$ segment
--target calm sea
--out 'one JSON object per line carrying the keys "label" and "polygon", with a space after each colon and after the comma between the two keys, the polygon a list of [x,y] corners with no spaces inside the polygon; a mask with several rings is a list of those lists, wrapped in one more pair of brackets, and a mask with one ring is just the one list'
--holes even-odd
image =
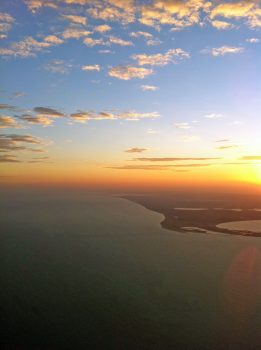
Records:
{"label": "calm sea", "polygon": [[203,349],[259,350],[261,346],[261,239],[219,234],[179,233],[162,229],[160,223],[164,217],[129,201],[109,195],[96,195],[85,192],[70,192],[2,191],[0,198],[0,309],[2,325],[1,348],[6,349],[157,349]]}

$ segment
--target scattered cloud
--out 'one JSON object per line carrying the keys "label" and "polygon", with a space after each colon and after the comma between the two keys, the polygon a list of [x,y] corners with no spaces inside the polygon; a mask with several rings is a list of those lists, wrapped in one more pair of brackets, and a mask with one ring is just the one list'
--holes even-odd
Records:
{"label": "scattered cloud", "polygon": [[13,117],[0,115],[0,129],[13,128],[20,128],[20,126],[17,122]]}
{"label": "scattered cloud", "polygon": [[96,39],[89,37],[87,38],[85,38],[83,42],[84,42],[84,44],[90,47],[92,47],[98,45],[105,45],[105,44],[104,40],[100,38],[101,39]]}
{"label": "scattered cloud", "polygon": [[253,43],[259,43],[260,41],[260,39],[256,38],[250,38],[246,39],[246,42]]}
{"label": "scattered cloud", "polygon": [[137,121],[141,119],[154,119],[159,117],[160,116],[158,112],[139,113],[139,112],[134,111],[116,112],[108,111],[104,111],[97,113],[96,113],[92,111],[78,111],[80,112],[72,113],[71,115],[71,119],[77,122],[84,123],[91,120],[118,120],[118,119],[122,120]]}
{"label": "scattered cloud", "polygon": [[10,14],[6,13],[0,12],[0,35],[2,39],[3,39],[7,37],[7,32],[11,30],[12,26],[15,21],[13,17]]}
{"label": "scattered cloud", "polygon": [[124,66],[120,65],[122,66],[117,66],[110,69],[108,75],[109,73],[109,76],[123,80],[128,80],[136,78],[141,79],[143,79],[153,73],[153,70],[151,69],[138,67],[128,66]]}
{"label": "scattered cloud", "polygon": [[7,155],[9,154],[1,155],[0,153],[0,163],[16,163],[20,162],[17,158],[16,156],[12,155]]}
{"label": "scattered cloud", "polygon": [[238,160],[248,160],[252,161],[253,160],[257,160],[257,161],[261,160],[261,155],[252,155],[248,156],[243,156]]}
{"label": "scattered cloud", "polygon": [[45,37],[44,40],[46,42],[50,43],[54,45],[59,45],[63,43],[65,41],[59,38],[55,35],[49,35]]}
{"label": "scattered cloud", "polygon": [[142,31],[138,31],[136,32],[132,32],[131,31],[130,36],[134,38],[139,38],[141,37],[147,39],[152,39],[153,37],[154,36],[150,33]]}
{"label": "scattered cloud", "polygon": [[87,18],[83,16],[73,15],[62,15],[62,19],[63,17],[66,21],[67,20],[72,23],[77,24],[86,25],[87,23]]}
{"label": "scattered cloud", "polygon": [[110,169],[121,170],[169,170],[177,168],[194,168],[207,167],[212,165],[214,164],[206,163],[203,164],[199,163],[195,163],[191,164],[174,164],[168,165],[170,164],[164,165],[153,165],[155,164],[149,165],[128,165],[116,166],[112,166],[106,167]]}
{"label": "scattered cloud", "polygon": [[62,34],[63,38],[66,39],[79,39],[83,37],[85,37],[93,33],[91,32],[80,28],[74,27],[67,27]]}
{"label": "scattered cloud", "polygon": [[54,73],[58,73],[63,74],[68,73],[73,66],[74,65],[64,62],[66,61],[60,60],[53,60],[48,63],[44,65],[43,66],[44,69],[50,72]]}
{"label": "scattered cloud", "polygon": [[157,86],[151,85],[142,85],[141,87],[142,91],[155,91],[159,89]]}
{"label": "scattered cloud", "polygon": [[241,53],[245,50],[244,49],[243,47],[224,46],[218,48],[206,49],[202,50],[202,53],[210,54],[215,57],[227,55],[225,54],[236,54]]}
{"label": "scattered cloud", "polygon": [[134,160],[148,162],[146,161],[155,162],[163,162],[182,161],[205,161],[223,159],[219,157],[144,157],[142,158],[134,158]]}
{"label": "scattered cloud", "polygon": [[217,20],[213,20],[211,23],[213,27],[217,28],[219,30],[226,30],[236,28],[234,27],[236,26],[231,23],[225,21]]}
{"label": "scattered cloud", "polygon": [[98,71],[99,73],[100,69],[100,66],[97,64],[93,65],[86,65],[81,67],[82,70],[85,71]]}
{"label": "scattered cloud", "polygon": [[47,107],[35,107],[34,110],[34,112],[38,113],[38,114],[46,116],[55,118],[60,117],[64,117],[64,114],[54,109]]}
{"label": "scattered cloud", "polygon": [[135,147],[131,147],[133,148],[129,148],[123,152],[130,153],[141,153],[148,150],[148,148],[143,148]]}
{"label": "scattered cloud", "polygon": [[110,36],[109,38],[109,42],[110,44],[114,44],[122,46],[133,46],[134,44],[130,41],[124,40],[120,38],[114,36]]}
{"label": "scattered cloud", "polygon": [[179,48],[177,49],[171,49],[166,52],[167,53],[161,54],[161,53],[149,55],[147,54],[137,54],[132,56],[133,59],[137,61],[138,65],[143,66],[143,65],[158,66],[164,66],[171,62],[176,64],[178,60],[181,60],[185,58],[189,58],[190,57],[188,53],[183,50]]}
{"label": "scattered cloud", "polygon": [[224,150],[237,148],[241,146],[238,145],[226,145],[217,147],[215,148],[219,150]]}
{"label": "scattered cloud", "polygon": [[16,110],[16,107],[8,104],[0,104],[0,110],[9,110],[13,111]]}
{"label": "scattered cloud", "polygon": [[98,25],[93,28],[94,30],[95,31],[101,33],[99,34],[107,33],[107,32],[112,30],[112,27],[106,24],[102,24],[104,25]]}
{"label": "scattered cloud", "polygon": [[[18,42],[13,42],[10,46],[9,48],[4,48],[0,49],[0,55],[5,56],[11,56],[24,58],[31,57],[35,57],[38,52],[44,51],[48,48],[54,45],[60,44],[62,41],[56,37],[54,36],[49,36],[44,39],[44,41],[39,41],[30,36],[29,36]],[[46,38],[49,38],[50,41],[45,41]]]}
{"label": "scattered cloud", "polygon": [[212,113],[205,115],[204,118],[209,119],[216,120],[214,119],[219,119],[223,117],[222,114]]}
{"label": "scattered cloud", "polygon": [[49,126],[53,124],[53,120],[48,117],[40,116],[34,116],[25,114],[25,115],[20,116],[19,118],[24,121],[29,122],[27,123],[32,124],[44,126]]}

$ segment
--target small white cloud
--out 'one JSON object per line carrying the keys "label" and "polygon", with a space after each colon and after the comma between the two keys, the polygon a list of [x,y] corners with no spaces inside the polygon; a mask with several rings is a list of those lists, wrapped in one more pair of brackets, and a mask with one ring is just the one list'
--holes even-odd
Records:
{"label": "small white cloud", "polygon": [[93,65],[86,65],[81,67],[82,70],[85,71],[98,71],[99,73],[100,69],[100,66],[97,64]]}

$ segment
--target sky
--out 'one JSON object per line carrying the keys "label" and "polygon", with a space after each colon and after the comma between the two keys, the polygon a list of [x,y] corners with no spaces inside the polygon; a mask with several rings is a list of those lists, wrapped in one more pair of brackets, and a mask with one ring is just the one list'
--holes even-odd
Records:
{"label": "sky", "polygon": [[41,184],[110,187],[140,187],[211,186],[252,185],[261,188],[261,124],[260,120],[261,100],[261,1],[151,0],[138,1],[126,0],[2,0],[0,6],[0,54],[1,58],[0,119],[0,185],[25,184]]}

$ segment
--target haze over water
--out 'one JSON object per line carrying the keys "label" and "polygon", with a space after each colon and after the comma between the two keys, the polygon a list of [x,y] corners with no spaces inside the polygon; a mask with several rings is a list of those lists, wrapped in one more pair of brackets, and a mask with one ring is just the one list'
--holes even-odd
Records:
{"label": "haze over water", "polygon": [[226,349],[259,349],[260,341],[261,307],[260,301],[261,283],[261,241],[257,238],[236,237],[231,235],[190,233],[183,234],[165,230],[159,227],[163,217],[127,200],[107,195],[97,195],[86,192],[27,192],[26,198],[23,192],[10,193],[2,191],[0,202],[1,252],[0,259],[2,288],[0,292],[1,308],[5,327],[4,344],[20,347],[24,346],[45,349],[99,348],[110,349],[221,349],[220,344],[227,344]]}

